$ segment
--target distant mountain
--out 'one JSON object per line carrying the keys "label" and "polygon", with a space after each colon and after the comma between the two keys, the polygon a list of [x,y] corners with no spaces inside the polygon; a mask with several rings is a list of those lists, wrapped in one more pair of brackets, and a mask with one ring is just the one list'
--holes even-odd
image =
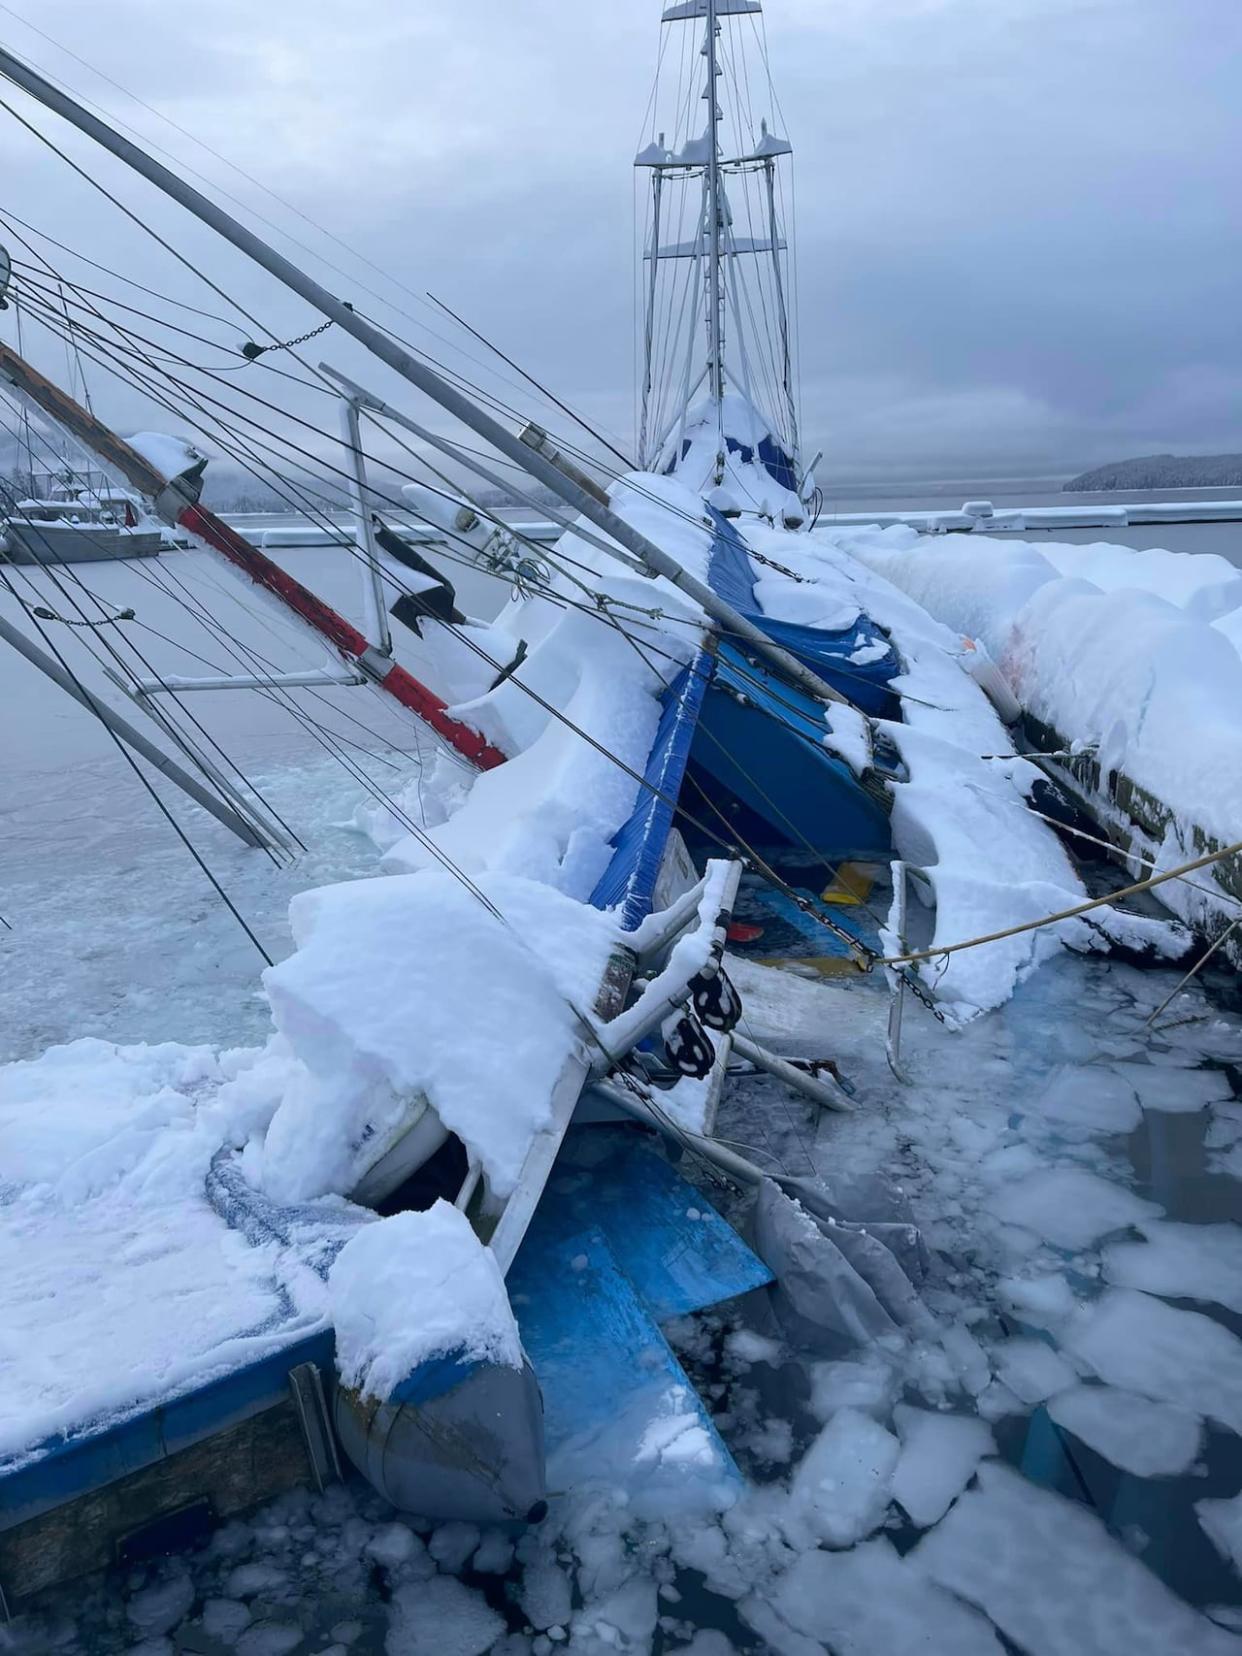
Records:
{"label": "distant mountain", "polygon": [[1242,486],[1242,453],[1207,456],[1178,456],[1164,454],[1143,457],[1110,463],[1086,472],[1062,485],[1068,491],[1103,491]]}

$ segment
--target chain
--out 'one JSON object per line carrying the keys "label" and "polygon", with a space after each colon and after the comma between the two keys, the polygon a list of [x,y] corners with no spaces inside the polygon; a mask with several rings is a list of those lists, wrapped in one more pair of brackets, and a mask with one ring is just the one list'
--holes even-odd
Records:
{"label": "chain", "polygon": [[31,615],[41,620],[57,622],[66,626],[90,629],[135,619],[135,611],[131,608],[121,610],[112,616],[106,616],[98,620],[78,620],[61,615],[41,605],[32,605],[19,600]]}
{"label": "chain", "polygon": [[246,342],[241,348],[241,355],[249,361],[255,360],[262,355],[272,351],[287,350],[310,341],[327,331],[333,324],[332,318],[328,318],[323,323],[299,336],[283,342],[275,342],[269,345],[260,345],[252,341]]}
{"label": "chain", "polygon": [[942,1024],[947,1024],[948,1020],[938,1004],[932,992],[921,983],[916,975],[907,968],[898,968],[895,973],[901,983],[908,988],[915,998]]}

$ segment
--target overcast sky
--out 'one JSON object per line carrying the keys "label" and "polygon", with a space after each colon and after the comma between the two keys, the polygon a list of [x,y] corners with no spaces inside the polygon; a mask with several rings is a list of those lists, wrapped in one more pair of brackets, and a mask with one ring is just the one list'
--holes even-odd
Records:
{"label": "overcast sky", "polygon": [[[1143,452],[1242,449],[1242,7],[1238,0],[767,0],[772,69],[795,152],[804,425],[832,477],[1034,476]],[[426,346],[430,314],[414,296],[432,289],[590,415],[629,439],[633,417],[634,155],[656,58],[659,0],[349,0],[13,0],[16,9],[405,284],[403,293],[0,8],[0,39],[348,270],[315,274]],[[153,288],[221,312],[226,308],[0,110],[0,206]],[[301,333],[315,318],[41,113],[39,126],[266,321]],[[96,383],[99,408],[124,427],[145,418],[131,394]],[[392,395],[395,382],[346,346],[312,346]],[[380,309],[359,283],[377,288],[409,314]],[[285,387],[298,410],[321,412],[314,397]],[[4,98],[29,116],[28,100],[4,87]],[[243,335],[209,323],[213,340]]]}

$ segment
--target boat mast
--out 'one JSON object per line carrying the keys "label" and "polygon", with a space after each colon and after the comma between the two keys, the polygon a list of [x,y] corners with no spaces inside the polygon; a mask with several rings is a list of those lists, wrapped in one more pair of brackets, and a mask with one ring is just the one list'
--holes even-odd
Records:
{"label": "boat mast", "polygon": [[[126,164],[267,271],[402,377],[547,487],[644,564],[649,575],[661,575],[694,600],[723,631],[742,640],[792,682],[821,702],[841,702],[847,699],[784,648],[775,644],[758,626],[624,518],[601,503],[554,462],[546,458],[417,358],[201,193],[10,52],[0,46],[0,74]],[[726,0],[727,4],[758,10],[756,0]]]}
{"label": "boat mast", "polygon": [[717,60],[718,35],[717,0],[706,0],[706,27],[703,51],[707,67],[706,99],[708,108],[707,153],[708,274],[707,281],[708,363],[709,394],[715,406],[717,441],[715,483],[722,482],[725,457],[723,418],[724,378],[723,349],[725,296],[721,273],[721,239],[722,231],[720,161],[718,134],[720,112],[717,100],[717,80],[720,72]]}
{"label": "boat mast", "polygon": [[[770,384],[777,406],[758,410],[797,466],[798,428],[786,279],[780,262],[786,251],[777,203],[777,161],[793,152],[789,142],[769,131],[767,118],[736,153],[729,140],[719,90],[723,81],[722,44],[727,19],[752,17],[762,11],[761,0],[677,0],[663,12],[662,24],[705,24],[698,51],[705,65],[706,130],[670,136],[671,149],[663,131],[637,155],[635,165],[652,171],[651,235],[643,256],[652,265],[646,282],[640,422],[640,465],[654,465],[673,430],[685,422],[685,401],[670,421],[656,421],[652,412],[658,398],[656,355],[660,346],[679,356],[680,320],[676,339],[659,336],[659,272],[666,261],[692,258],[697,262],[688,291],[702,293],[707,355],[699,379],[706,382],[710,418],[716,434],[715,482],[721,481],[727,456],[724,423],[726,328],[730,304],[733,318],[732,346],[741,387],[752,407],[762,379],[752,370],[765,349],[772,355]],[[679,213],[665,189],[666,174],[670,180],[702,179],[701,202],[691,241],[661,240]],[[740,179],[749,222],[753,211],[747,183],[752,176],[757,184],[759,221],[745,237],[735,235],[728,191],[730,178]],[[762,334],[756,328],[743,260],[770,257],[767,296],[760,287],[757,304],[765,320]],[[693,354],[698,323],[693,320],[686,334],[687,366]],[[746,314],[756,335],[748,349]],[[774,334],[767,329],[771,310]]]}

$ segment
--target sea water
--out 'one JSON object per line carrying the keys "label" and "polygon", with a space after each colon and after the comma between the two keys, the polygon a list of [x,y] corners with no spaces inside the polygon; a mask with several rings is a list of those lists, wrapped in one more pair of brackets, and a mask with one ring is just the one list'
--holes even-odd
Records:
{"label": "sea water", "polygon": [[[414,1523],[392,1512],[355,1479],[320,1496],[293,1494],[221,1529],[203,1549],[58,1590],[8,1635],[20,1650],[315,1656],[631,1650],[896,1652],[926,1648],[1000,1651],[997,1634],[1031,1652],[1224,1652],[1241,1621],[1227,1504],[1242,1486],[1234,1373],[1242,1347],[1225,1231],[1242,1217],[1242,1025],[1234,978],[1210,969],[1150,1024],[1181,973],[1065,955],[1036,975],[1002,1011],[952,1036],[913,1002],[906,1013],[903,1086],[883,1060],[886,997],[879,983],[818,982],[782,933],[777,953],[819,997],[749,998],[750,1030],[789,1051],[837,1058],[856,1087],[855,1113],[817,1119],[773,1082],[751,1078],[731,1090],[720,1131],[774,1166],[835,1177],[879,1172],[903,1186],[933,1254],[924,1296],[941,1332],[937,1340],[837,1354],[805,1352],[726,1307],[669,1331],[754,1490],[726,1523],[629,1524],[623,1510],[562,1496],[546,1526],[525,1536]],[[11,658],[0,665],[13,738],[0,836],[5,1059],[81,1035],[236,1044],[261,1040],[268,1014],[256,986],[262,962],[111,745],[62,694]],[[295,890],[374,871],[374,849],[354,824],[358,806],[403,784],[419,765],[418,743],[373,692],[327,691],[325,704],[298,693],[312,728],[282,706],[233,691],[203,696],[201,719],[310,848],[295,865],[277,868],[164,790],[211,868],[276,958],[291,947],[283,912]],[[171,593],[123,566],[89,571],[104,601],[134,607],[157,669],[187,671],[184,655],[154,633],[214,656],[219,646]],[[286,668],[323,658],[281,619],[237,605],[203,553],[168,560],[218,619]],[[856,1546],[827,1551],[789,1508],[809,1449],[842,1490],[859,1487],[856,1445],[873,1440],[870,1476],[910,1503],[836,1502],[833,1535]],[[347,553],[320,548],[280,554],[312,586],[361,609]],[[1089,1407],[1101,1381],[1112,1388],[1104,1414]],[[699,1168],[709,1200],[732,1202]],[[345,741],[364,779],[338,762]]]}

